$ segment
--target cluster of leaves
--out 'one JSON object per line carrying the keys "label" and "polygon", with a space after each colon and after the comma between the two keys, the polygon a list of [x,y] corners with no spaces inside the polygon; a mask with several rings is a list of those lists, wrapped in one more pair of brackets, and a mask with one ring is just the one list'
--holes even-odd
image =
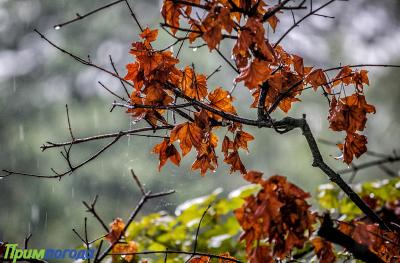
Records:
{"label": "cluster of leaves", "polygon": [[343,85],[340,87],[351,85],[355,87],[355,91],[353,95],[347,96],[338,100],[334,96],[331,102],[328,119],[330,123],[330,128],[335,131],[346,131],[345,143],[338,145],[343,154],[343,161],[349,165],[352,161],[354,156],[358,158],[367,151],[367,140],[366,136],[357,133],[364,130],[367,120],[366,113],[375,113],[375,107],[367,103],[363,91],[364,84],[370,85],[366,70],[354,71],[346,65],[342,69],[334,79],[333,84],[333,88],[337,85]]}
{"label": "cluster of leaves", "polygon": [[[163,115],[168,107],[177,108],[177,100],[180,95],[187,99],[204,100],[207,96],[208,106],[230,114],[236,114],[236,110],[232,104],[233,99],[228,92],[219,87],[208,93],[205,74],[196,74],[193,67],[187,66],[180,71],[175,65],[180,61],[174,57],[170,51],[157,51],[152,48],[151,44],[156,38],[159,31],[147,29],[140,35],[145,41],[133,43],[130,53],[135,56],[137,62],[127,65],[128,72],[124,79],[133,81],[135,89],[132,93],[130,98],[132,107],[127,111],[138,120],[144,119],[155,128],[158,124],[169,125]],[[203,175],[209,170],[215,170],[218,164],[215,150],[218,143],[218,139],[213,130],[217,128],[215,124],[221,121],[222,117],[205,110],[194,113],[194,119],[186,114],[188,121],[176,125],[171,131],[170,136],[154,147],[153,152],[159,155],[159,170],[169,160],[176,165],[180,164],[181,156],[185,156],[194,148],[198,155],[192,166],[193,171],[199,169]],[[233,123],[228,128],[234,137],[234,142],[229,141],[229,137],[225,137],[226,148],[224,148],[225,162],[231,165],[231,171],[240,171],[245,174],[245,169],[239,157],[238,149],[242,148],[248,151],[247,142],[254,139],[251,135],[243,131],[241,124]],[[173,143],[179,141],[181,152],[180,154]],[[180,114],[184,114],[177,109]]]}
{"label": "cluster of leaves", "polygon": [[261,185],[262,189],[255,195],[247,197],[243,206],[235,211],[235,215],[243,229],[241,240],[245,240],[247,255],[251,263],[264,262],[275,262],[274,259],[283,259],[290,254],[294,248],[302,248],[309,239],[316,221],[316,216],[308,209],[310,208],[305,199],[311,196],[293,184],[288,182],[285,177],[279,176],[273,176],[266,180],[262,179],[262,173],[251,171],[244,176],[249,182]]}
{"label": "cluster of leaves", "polygon": [[[366,103],[363,93],[363,84],[369,84],[367,70],[354,71],[349,67],[345,66],[331,82],[325,70],[304,66],[302,57],[286,52],[280,44],[271,45],[266,35],[265,23],[274,31],[279,21],[274,10],[275,6],[270,6],[263,1],[219,0],[208,1],[194,0],[186,1],[164,0],[162,12],[166,25],[175,36],[182,30],[187,35],[178,39],[187,39],[191,43],[201,38],[211,50],[219,50],[219,46],[223,39],[227,38],[235,41],[232,51],[232,55],[239,73],[235,79],[235,83],[242,82],[251,91],[254,101],[249,107],[261,109],[270,118],[270,114],[279,108],[286,113],[291,109],[293,103],[300,101],[299,97],[303,90],[312,87],[315,91],[321,88],[326,97],[333,96],[329,115],[330,127],[335,131],[346,131],[347,135],[344,144],[338,145],[343,153],[343,162],[350,163],[354,156],[358,157],[366,151],[367,137],[356,132],[364,130],[367,113],[375,112],[374,107]],[[211,90],[207,85],[207,76],[196,72],[194,65],[178,68],[179,60],[170,50],[155,50],[151,43],[157,39],[158,31],[147,28],[140,35],[143,41],[133,43],[130,53],[135,57],[135,62],[127,65],[127,73],[125,80],[133,82],[134,89],[130,97],[130,107],[128,111],[137,120],[143,119],[156,129],[159,124],[169,126],[167,113],[171,111],[183,118],[184,122],[177,124],[174,114],[174,123],[170,136],[154,147],[153,152],[159,155],[159,170],[169,159],[174,165],[179,165],[182,158],[194,148],[196,152],[196,158],[192,165],[192,170],[199,170],[202,176],[209,170],[214,171],[218,165],[216,150],[219,141],[214,131],[222,126],[227,126],[232,138],[225,136],[222,145],[225,163],[231,166],[231,172],[238,171],[243,174],[247,172],[239,154],[239,148],[248,151],[247,142],[253,140],[253,136],[244,131],[241,122],[227,121],[224,116],[237,115],[231,93],[221,87]],[[340,98],[344,86],[355,85],[355,91],[353,95]],[[190,25],[189,29],[180,27],[182,17]],[[342,86],[339,94],[332,93],[337,85]],[[193,9],[204,11],[201,18]],[[181,153],[176,149],[175,142],[179,142]]]}

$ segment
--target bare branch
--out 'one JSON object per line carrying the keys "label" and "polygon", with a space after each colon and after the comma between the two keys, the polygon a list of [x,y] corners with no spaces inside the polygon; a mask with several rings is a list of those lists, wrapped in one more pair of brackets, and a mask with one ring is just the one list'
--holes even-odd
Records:
{"label": "bare branch", "polygon": [[76,15],[77,17],[68,21],[55,25],[54,28],[55,29],[57,30],[67,25],[83,19],[98,12],[106,9],[126,0],[118,0],[113,2],[98,8],[83,15],[80,15],[78,12]]}

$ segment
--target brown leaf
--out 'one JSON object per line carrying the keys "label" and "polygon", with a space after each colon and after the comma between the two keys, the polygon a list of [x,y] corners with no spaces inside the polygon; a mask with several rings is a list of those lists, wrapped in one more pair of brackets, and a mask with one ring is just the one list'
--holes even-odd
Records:
{"label": "brown leaf", "polygon": [[111,244],[118,242],[122,234],[125,227],[125,224],[121,218],[117,218],[109,225],[110,227],[110,231],[105,237]]}
{"label": "brown leaf", "polygon": [[238,152],[236,151],[234,151],[225,157],[224,162],[230,165],[231,165],[230,172],[231,173],[236,172],[234,171],[239,171],[243,174],[247,173],[246,172],[246,170],[241,160]]}
{"label": "brown leaf", "polygon": [[[207,95],[210,102],[210,106],[226,113],[236,114],[236,110],[234,106],[232,104],[233,98],[229,93],[229,92],[225,90],[220,87],[219,87]],[[219,120],[223,117],[220,116],[212,113],[209,114],[215,119]]]}
{"label": "brown leaf", "polygon": [[171,143],[177,140],[181,141],[180,142],[180,147],[182,151],[182,155],[185,156],[191,150],[192,146],[196,147],[196,148],[200,147],[202,140],[203,137],[202,130],[194,123],[187,122],[176,126],[171,132],[170,137]]}
{"label": "brown leaf", "polygon": [[250,141],[254,140],[254,137],[250,134],[246,132],[242,131],[238,131],[236,134],[234,141],[234,143],[236,146],[236,147],[244,149],[248,152],[249,152],[247,144]]}
{"label": "brown leaf", "polygon": [[343,152],[343,161],[349,165],[352,161],[354,155],[357,159],[358,158],[364,153],[368,150],[366,146],[367,142],[367,138],[363,135],[362,135],[355,133],[354,134],[348,133],[345,139],[345,140],[344,144],[338,144],[339,149]]}
{"label": "brown leaf", "polygon": [[235,82],[236,82],[244,81],[245,86],[249,88],[249,89],[253,89],[256,88],[270,77],[271,71],[269,67],[269,63],[261,60],[255,59],[249,64],[246,68],[242,69],[240,75],[236,77]]}
{"label": "brown leaf", "polygon": [[158,29],[156,29],[152,30],[147,27],[146,28],[140,35],[141,38],[144,39],[146,40],[144,41],[152,42],[156,40],[158,35]]}
{"label": "brown leaf", "polygon": [[211,262],[211,258],[207,256],[197,256],[192,258],[187,262],[190,263],[209,263]]}
{"label": "brown leaf", "polygon": [[162,166],[164,166],[168,159],[173,163],[178,166],[179,166],[181,158],[179,153],[176,149],[174,145],[170,143],[168,139],[164,139],[161,143],[156,145],[153,149],[153,153],[159,154],[159,170],[161,170]]}
{"label": "brown leaf", "polygon": [[254,171],[250,171],[242,177],[246,180],[251,183],[257,184],[257,183],[261,182],[263,174],[262,172]]}
{"label": "brown leaf", "polygon": [[317,256],[320,263],[332,263],[336,262],[336,258],[332,244],[333,243],[328,242],[323,239],[319,237],[317,237],[311,240],[311,242],[314,247],[314,252]]}
{"label": "brown leaf", "polygon": [[180,81],[180,87],[184,94],[188,96],[197,100],[200,100],[207,96],[208,90],[207,92],[206,76],[202,74],[198,75],[196,75],[192,68],[188,66],[183,70],[183,72],[182,77]]}
{"label": "brown leaf", "polygon": [[[119,243],[114,246],[111,253],[120,254],[122,255],[113,255],[113,262],[120,262],[116,260],[119,257],[123,258],[125,261],[130,262],[133,260],[135,255],[132,254],[138,252],[138,247],[137,243],[133,241],[130,241],[126,243]],[[126,255],[123,254],[125,253]]]}

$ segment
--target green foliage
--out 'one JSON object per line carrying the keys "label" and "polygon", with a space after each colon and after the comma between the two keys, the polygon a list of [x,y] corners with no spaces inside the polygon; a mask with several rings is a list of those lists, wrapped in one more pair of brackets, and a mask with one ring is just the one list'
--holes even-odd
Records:
{"label": "green foliage", "polygon": [[[332,183],[320,185],[318,189],[318,197],[319,203],[322,208],[327,209],[332,213],[336,213],[344,215],[348,219],[350,220],[358,216],[362,215],[362,213],[358,207],[346,196],[341,193],[340,189]],[[400,178],[396,178],[389,180],[387,179],[361,183],[354,186],[353,187],[360,196],[364,198],[375,199],[377,207],[382,207],[387,202],[394,201],[400,198]]]}
{"label": "green foliage", "polygon": [[[139,251],[162,251],[166,249],[182,251],[193,251],[197,228],[202,217],[208,206],[211,205],[202,222],[198,237],[197,251],[206,251],[210,253],[218,254],[229,251],[234,256],[240,259],[244,258],[244,248],[243,244],[238,242],[238,236],[242,230],[232,212],[243,204],[243,198],[255,192],[259,188],[254,185],[249,185],[238,189],[232,192],[226,197],[220,196],[222,189],[216,189],[212,194],[187,201],[177,207],[175,211],[175,215],[164,212],[158,212],[144,216],[138,221],[132,222],[128,229],[126,237],[127,241],[133,240],[139,244]],[[185,255],[172,254],[168,256],[168,262],[184,262]],[[164,262],[163,254],[162,256],[154,256],[155,262]]]}

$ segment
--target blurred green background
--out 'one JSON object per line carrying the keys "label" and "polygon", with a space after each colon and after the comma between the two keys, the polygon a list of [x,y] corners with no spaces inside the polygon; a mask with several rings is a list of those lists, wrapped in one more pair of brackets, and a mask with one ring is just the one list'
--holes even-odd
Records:
{"label": "blurred green background", "polygon": [[[129,116],[120,110],[108,111],[114,99],[96,82],[101,81],[116,92],[122,92],[119,82],[92,68],[85,67],[51,47],[32,31],[37,28],[57,44],[83,57],[90,55],[93,62],[111,70],[108,55],[112,56],[120,73],[125,75],[125,65],[133,59],[128,53],[132,41],[138,40],[138,31],[124,3],[56,31],[53,26],[74,17],[77,12],[82,14],[110,2],[103,0],[0,0],[0,168],[44,174],[50,174],[51,167],[61,171],[66,167],[57,149],[41,153],[40,146],[47,141],[65,141],[69,138],[65,113],[65,104],[69,105],[72,124],[76,138],[80,137],[132,128],[141,125],[133,123]],[[189,169],[194,156],[188,156],[178,168],[169,164],[158,173],[158,158],[149,152],[159,140],[140,137],[130,137],[122,140],[94,162],[59,181],[14,176],[0,180],[0,239],[22,244],[25,236],[32,232],[31,246],[66,248],[80,244],[71,229],[82,229],[84,216],[89,216],[90,236],[94,238],[101,234],[100,228],[92,217],[86,213],[82,201],[91,201],[97,193],[100,197],[96,208],[107,223],[116,217],[126,218],[140,196],[129,173],[131,167],[149,189],[159,190],[176,189],[177,193],[169,198],[153,201],[145,206],[144,212],[163,210],[172,211],[185,200],[208,194],[220,186],[226,193],[246,183],[239,174],[229,174],[220,157],[220,168],[203,178]],[[312,17],[291,33],[282,43],[288,51],[304,56],[306,64],[327,67],[343,64],[374,63],[400,64],[400,1],[387,1],[358,0],[349,2],[339,1],[320,13],[335,16],[335,19]],[[246,168],[264,171],[266,175],[280,174],[314,194],[318,185],[329,181],[320,171],[311,167],[311,156],[303,138],[297,130],[284,135],[276,135],[273,131],[247,128],[258,140],[250,144],[250,155],[242,154]],[[378,152],[388,153],[399,147],[400,123],[398,104],[400,97],[399,70],[387,68],[369,68],[371,87],[367,89],[367,100],[377,107],[377,113],[369,118],[365,132],[369,139],[368,147]],[[328,105],[322,95],[308,90],[301,97],[304,102],[296,104],[291,116],[307,115],[316,137],[336,142],[345,136],[329,131],[327,119]],[[218,55],[209,53],[207,48],[191,49],[185,44],[181,57],[181,66],[194,63],[198,72],[211,73],[218,65],[223,65],[222,71],[209,81],[209,88],[221,86],[230,90],[235,74]],[[130,1],[141,23],[146,26],[157,27],[160,21],[161,0],[138,1]],[[94,142],[74,149],[75,162],[81,160],[102,147],[105,142]],[[344,164],[333,159],[340,152],[334,147],[321,144],[321,150],[327,161],[337,170],[345,168]],[[250,104],[251,97],[247,89],[240,85],[235,90],[236,106]],[[270,36],[273,43],[292,22],[291,14],[280,15],[281,23],[276,34]],[[378,168],[361,172],[355,180],[386,177]],[[174,41],[161,30],[157,46],[164,47]],[[239,113],[250,117],[255,116],[255,111],[242,108]],[[222,50],[229,57],[231,43],[227,42]],[[366,162],[370,157],[364,156],[355,163]],[[325,1],[313,1],[316,7]],[[393,166],[396,173],[400,166]],[[276,113],[277,119],[284,114]]]}

